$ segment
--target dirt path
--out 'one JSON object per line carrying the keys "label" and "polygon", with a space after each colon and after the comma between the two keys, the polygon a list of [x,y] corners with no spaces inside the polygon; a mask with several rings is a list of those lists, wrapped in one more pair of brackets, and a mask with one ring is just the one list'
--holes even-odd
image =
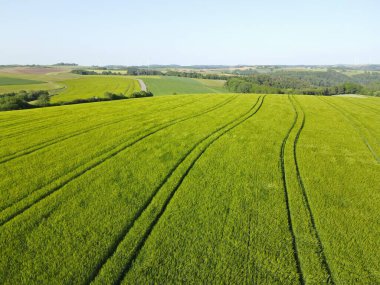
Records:
{"label": "dirt path", "polygon": [[141,91],[143,91],[147,92],[147,88],[145,82],[144,84],[143,80],[139,79],[137,79],[140,85],[141,89]]}

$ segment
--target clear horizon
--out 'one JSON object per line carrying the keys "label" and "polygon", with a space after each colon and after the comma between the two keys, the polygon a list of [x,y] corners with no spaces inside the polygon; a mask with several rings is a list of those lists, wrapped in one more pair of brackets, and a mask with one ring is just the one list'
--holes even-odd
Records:
{"label": "clear horizon", "polygon": [[267,2],[238,0],[232,3],[228,1],[200,1],[182,2],[170,0],[148,1],[83,1],[79,2],[69,1],[17,1],[2,0],[0,4],[0,24],[3,28],[0,49],[0,65],[15,64],[54,64],[60,62],[71,62],[83,65],[144,65],[153,64],[166,65],[170,64],[187,65],[336,65],[340,64],[359,65],[380,63],[380,39],[378,35],[380,2],[372,0],[354,1],[350,0],[326,1],[279,1],[272,0]]}

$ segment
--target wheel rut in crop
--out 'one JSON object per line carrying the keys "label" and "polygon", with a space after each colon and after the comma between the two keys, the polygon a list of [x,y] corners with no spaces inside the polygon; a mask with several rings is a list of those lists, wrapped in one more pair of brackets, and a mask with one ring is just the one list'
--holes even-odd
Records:
{"label": "wheel rut in crop", "polygon": [[[23,199],[16,202],[12,205],[3,210],[0,214],[0,226],[2,226],[27,210],[37,203],[48,197],[59,190],[64,186],[86,173],[112,158],[118,154],[139,142],[148,137],[152,136],[158,132],[176,124],[205,114],[211,112],[224,106],[237,98],[239,96],[234,96],[216,105],[196,114],[173,120],[154,127],[147,130],[149,132],[130,142],[125,143],[113,148],[111,151],[104,153],[101,157],[91,161],[82,167],[79,167],[64,176],[68,176],[60,182],[56,182],[57,185],[51,186],[54,182],[54,181],[41,188],[34,191]],[[26,201],[25,205],[17,206],[21,203],[36,193],[36,198],[32,198],[30,202]],[[12,211],[12,207],[16,207],[16,210]],[[10,213],[3,214],[8,211],[12,212]],[[47,187],[46,191],[43,190]],[[55,181],[59,181],[59,179],[55,180]],[[39,191],[43,193],[38,193]]]}
{"label": "wheel rut in crop", "polygon": [[[325,254],[323,245],[316,225],[314,216],[311,207],[305,186],[303,182],[299,167],[297,156],[297,149],[299,138],[304,127],[306,119],[305,113],[300,103],[293,97],[293,108],[297,114],[297,118],[301,117],[302,121],[300,126],[296,134],[293,146],[293,150],[294,164],[295,164],[298,183],[301,189],[305,206],[307,210],[314,235],[315,239],[317,240],[318,250],[321,260],[321,266],[325,271],[328,277],[327,283],[334,285],[335,283],[333,279],[332,273]],[[294,104],[298,105],[301,112],[301,116],[298,111]]]}
{"label": "wheel rut in crop", "polygon": [[[231,130],[250,118],[259,111],[264,101],[264,97],[259,97],[256,102],[250,110],[244,114],[217,129],[195,145],[178,162],[167,175],[160,185],[153,192],[149,199],[142,208],[140,208],[133,220],[128,224],[117,238],[114,244],[110,248],[105,256],[97,266],[94,271],[89,277],[87,283],[94,282],[101,271],[107,264],[107,263],[115,254],[122,243],[126,238],[130,232],[139,221],[144,213],[148,212],[149,208],[154,208],[154,206],[150,207],[154,199],[175,172],[198,147],[202,147],[200,151],[191,162],[174,186],[170,191],[153,220],[147,222],[148,224],[141,236],[134,247],[124,267],[117,275],[116,281],[112,284],[119,284],[128,272],[154,228],[164,213],[168,205],[186,177],[190,172],[196,163],[210,146],[222,136]],[[203,147],[200,146],[204,143]]]}
{"label": "wheel rut in crop", "polygon": [[[288,130],[283,140],[281,145],[280,156],[280,165],[284,192],[286,208],[288,224],[289,231],[291,235],[292,243],[293,254],[299,279],[300,284],[305,284],[304,275],[301,266],[294,229],[291,213],[289,198],[288,188],[286,178],[285,155],[285,147],[287,143],[289,137],[296,124],[299,115],[295,112],[294,118],[291,126]],[[291,102],[290,96],[288,95],[289,102]]]}

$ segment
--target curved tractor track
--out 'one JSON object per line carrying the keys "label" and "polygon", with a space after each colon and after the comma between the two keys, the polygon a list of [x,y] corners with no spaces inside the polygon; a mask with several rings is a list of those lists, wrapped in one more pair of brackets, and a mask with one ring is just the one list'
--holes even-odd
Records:
{"label": "curved tractor track", "polygon": [[[312,230],[318,245],[318,251],[320,254],[322,268],[325,270],[328,276],[327,283],[331,284],[335,284],[329,264],[328,264],[323,245],[316,225],[314,216],[312,210],[304,183],[300,172],[298,160],[297,155],[297,151],[298,143],[300,136],[305,124],[306,116],[304,111],[300,103],[293,96],[293,107],[297,114],[297,119],[300,115],[302,121],[300,126],[295,137],[293,148],[293,152],[294,162],[296,169],[298,183],[302,191],[303,198],[309,217],[312,228]],[[296,109],[295,105],[298,105],[300,112]]]}
{"label": "curved tractor track", "polygon": [[[291,235],[292,245],[294,258],[296,266],[300,284],[305,284],[304,278],[304,274],[302,270],[301,265],[297,244],[296,237],[293,224],[294,224],[291,213],[288,184],[287,183],[287,174],[285,162],[285,148],[289,137],[296,124],[297,120],[297,113],[295,113],[294,119],[283,140],[281,145],[280,156],[280,165],[282,177],[283,186],[285,197],[286,208],[288,224],[289,231]],[[288,96],[289,101],[291,96]]]}
{"label": "curved tractor track", "polygon": [[[180,160],[168,174],[146,203],[137,213],[134,220],[126,226],[124,230],[111,247],[101,263],[97,266],[87,282],[103,283],[101,274],[103,272],[111,272],[116,276],[112,284],[120,284],[129,271],[156,225],[164,213],[167,207],[184,180],[190,172],[196,163],[213,143],[214,143],[221,137],[256,114],[260,109],[264,101],[265,96],[258,98],[256,102],[249,111],[217,129],[194,145],[192,149]],[[113,269],[111,259],[118,260],[119,256],[126,244],[132,247],[129,251],[127,261],[123,260],[123,268]],[[157,203],[156,201],[160,199],[156,197],[160,194],[164,196],[163,201]],[[175,180],[175,175],[183,170],[183,173]],[[128,236],[132,235],[132,241],[129,241]],[[138,236],[137,240],[133,240],[133,236]],[[169,190],[164,188],[169,186]],[[152,221],[149,217],[154,217]],[[159,205],[154,206],[155,202]],[[165,197],[164,191],[167,192]]]}
{"label": "curved tractor track", "polygon": [[[282,177],[289,231],[291,236],[294,258],[300,284],[304,284],[316,282],[326,284],[335,284],[332,275],[325,253],[323,245],[316,226],[315,219],[309,201],[306,189],[301,176],[297,155],[297,147],[300,136],[305,124],[306,118],[301,106],[293,96],[287,96],[290,102],[294,113],[294,118],[292,123],[282,142],[280,154],[280,165]],[[305,247],[305,235],[311,244]],[[315,275],[318,281],[312,279]],[[304,211],[299,211],[301,207]],[[319,274],[315,274],[318,270]]]}

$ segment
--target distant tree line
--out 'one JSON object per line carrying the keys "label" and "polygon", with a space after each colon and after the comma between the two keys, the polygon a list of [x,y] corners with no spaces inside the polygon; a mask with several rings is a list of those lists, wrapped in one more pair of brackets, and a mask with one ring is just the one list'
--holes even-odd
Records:
{"label": "distant tree line", "polygon": [[115,71],[107,70],[102,71],[101,73],[91,70],[76,69],[71,71],[72,73],[82,75],[130,75],[134,76],[147,75],[165,75],[160,71],[148,69],[144,69],[131,67],[132,68],[127,68],[127,74]]}
{"label": "distant tree line", "polygon": [[217,74],[208,73],[192,72],[184,72],[169,70],[171,71],[167,71],[164,75],[169,76],[185,77],[192,78],[203,79],[222,80],[226,80],[231,77],[229,76]]}
{"label": "distant tree line", "polygon": [[82,75],[97,75],[99,74],[95,71],[87,70],[79,69],[75,69],[70,72],[72,73]]}
{"label": "distant tree line", "polygon": [[160,71],[152,69],[143,69],[135,67],[128,67],[127,70],[127,75],[132,75],[136,76],[145,75],[162,75],[164,74]]}
{"label": "distant tree line", "polygon": [[151,97],[154,95],[150,92],[140,91],[139,92],[135,92],[128,96],[123,95],[125,94],[120,93],[118,94],[110,92],[105,92],[104,97],[94,97],[83,99],[77,99],[70,101],[66,102],[62,102],[52,103],[48,106],[54,106],[69,105],[86,103],[99,102],[130,99],[135,98]]}
{"label": "distant tree line", "polygon": [[368,72],[350,76],[331,70],[326,71],[279,71],[271,73],[262,74],[258,73],[247,76],[230,77],[227,81],[225,86],[229,91],[241,93],[257,93],[280,94],[295,94],[318,95],[357,94],[380,96],[380,73]]}
{"label": "distant tree line", "polygon": [[103,71],[99,74],[104,75],[126,75],[120,72],[115,72],[111,71],[107,70],[109,71]]}
{"label": "distant tree line", "polygon": [[118,94],[110,92],[105,92],[104,97],[113,100],[125,99],[134,98],[152,97],[153,93],[149,91],[137,91],[135,92],[134,92],[128,96],[125,95],[121,93]]}
{"label": "distant tree line", "polygon": [[51,66],[78,66],[78,64],[74,63],[67,63],[61,62],[59,63],[54,64]]}

